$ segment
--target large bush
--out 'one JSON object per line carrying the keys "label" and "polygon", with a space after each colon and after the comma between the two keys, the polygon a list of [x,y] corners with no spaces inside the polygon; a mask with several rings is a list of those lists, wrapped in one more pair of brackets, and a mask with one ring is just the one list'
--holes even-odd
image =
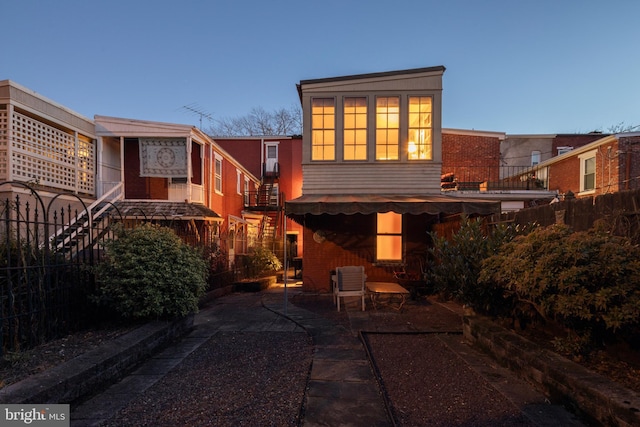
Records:
{"label": "large bush", "polygon": [[114,309],[123,317],[138,319],[180,317],[197,311],[199,299],[206,289],[208,269],[207,263],[198,251],[185,243],[170,229],[147,224],[133,229],[117,228],[115,234],[115,238],[105,244],[106,260],[98,265],[97,274],[99,285],[98,301]]}
{"label": "large bush", "polygon": [[270,250],[261,246],[257,246],[249,249],[247,256],[244,259],[244,265],[247,277],[257,277],[261,275],[276,272],[282,268],[282,264],[275,254]]}
{"label": "large bush", "polygon": [[460,228],[450,239],[431,233],[433,245],[429,252],[430,259],[428,263],[427,279],[432,285],[435,291],[448,298],[452,298],[482,311],[494,311],[501,300],[497,297],[495,287],[489,286],[479,287],[477,282],[482,266],[482,262],[488,257],[494,254],[503,243],[511,240],[518,234],[526,232],[530,227],[521,227],[502,224],[493,227],[489,230],[483,230],[481,221],[463,216]]}
{"label": "large bush", "polygon": [[526,236],[521,236],[503,246],[498,253],[484,262],[479,280],[479,287],[496,287],[502,290],[504,298],[511,298],[518,315],[533,316],[557,321],[576,333],[585,341],[600,342],[613,332],[627,333],[640,322],[640,249],[627,239],[596,231],[582,232],[573,232],[565,226],[557,225],[538,229]]}

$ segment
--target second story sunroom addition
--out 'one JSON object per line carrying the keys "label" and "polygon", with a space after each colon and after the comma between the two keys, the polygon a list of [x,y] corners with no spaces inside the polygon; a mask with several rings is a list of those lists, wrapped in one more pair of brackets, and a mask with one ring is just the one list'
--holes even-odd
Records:
{"label": "second story sunroom addition", "polygon": [[[380,96],[375,98],[373,121],[375,132],[369,132],[368,97],[347,97],[342,98],[342,105],[337,107],[335,98],[312,98],[312,127],[311,131],[312,141],[311,161],[333,161],[337,159],[336,151],[342,147],[342,161],[366,161],[369,157],[369,146],[375,147],[375,161],[398,161],[401,157],[401,141],[407,141],[402,147],[405,151],[407,160],[433,160],[432,111],[433,100],[431,96],[407,96],[406,114],[400,104],[401,96]],[[402,127],[406,134],[401,138],[401,116],[408,121]],[[337,120],[336,111],[341,111],[342,120]],[[336,129],[338,121],[342,123],[341,129]],[[342,141],[341,147],[336,144]]]}
{"label": "second story sunroom addition", "polygon": [[366,162],[370,163],[389,162],[440,161],[439,139],[440,133],[441,77],[445,67],[432,68],[325,79],[302,81],[299,87],[304,110],[308,114],[305,121],[305,133],[308,137],[307,154],[302,162],[330,162],[339,163]]}
{"label": "second story sunroom addition", "polygon": [[298,88],[303,112],[302,159],[303,181],[302,194],[439,194],[442,157],[441,107],[442,103],[442,76],[446,68],[437,66],[424,68],[300,81]]}

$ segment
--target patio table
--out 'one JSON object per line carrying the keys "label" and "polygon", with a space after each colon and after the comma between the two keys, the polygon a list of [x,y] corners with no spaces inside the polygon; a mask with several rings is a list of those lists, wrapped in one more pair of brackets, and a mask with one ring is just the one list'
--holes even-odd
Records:
{"label": "patio table", "polygon": [[397,310],[401,310],[406,300],[406,296],[410,294],[409,291],[397,283],[391,282],[366,282],[366,287],[373,305],[376,310],[378,304],[382,304],[379,299],[381,295],[388,295],[390,299],[398,295],[401,299],[397,307],[389,303],[383,303]]}

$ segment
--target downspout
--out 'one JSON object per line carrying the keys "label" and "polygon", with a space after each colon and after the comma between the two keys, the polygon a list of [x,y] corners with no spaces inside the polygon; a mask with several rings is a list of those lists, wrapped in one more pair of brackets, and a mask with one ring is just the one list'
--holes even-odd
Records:
{"label": "downspout", "polygon": [[[120,173],[121,177],[120,180],[123,185],[123,193],[126,194],[125,171],[125,165],[124,167],[125,159],[125,155],[124,138],[122,135],[120,138]],[[138,164],[138,168],[140,167]],[[123,199],[125,198],[124,196]]]}
{"label": "downspout", "polygon": [[265,143],[264,138],[261,138],[261,150],[260,175],[260,181],[262,184],[264,180],[264,176],[265,156],[265,151],[264,153]]}
{"label": "downspout", "polygon": [[186,139],[186,144],[187,166],[187,200],[184,202],[190,203],[192,200],[192,175],[193,177],[192,168],[192,161],[191,157],[192,149],[192,138],[190,134]]}

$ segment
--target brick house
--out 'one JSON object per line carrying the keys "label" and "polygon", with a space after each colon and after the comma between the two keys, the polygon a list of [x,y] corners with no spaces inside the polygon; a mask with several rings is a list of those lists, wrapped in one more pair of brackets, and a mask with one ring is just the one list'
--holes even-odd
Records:
{"label": "brick house", "polygon": [[[419,258],[428,246],[428,232],[443,216],[461,214],[487,214],[501,211],[499,201],[456,191],[447,194],[441,191],[443,155],[443,131],[441,127],[442,79],[445,67],[436,67],[301,81],[298,85],[303,114],[302,165],[303,176],[302,196],[286,203],[286,214],[303,226],[304,258],[303,285],[307,290],[330,291],[330,271],[341,265],[364,265],[369,280],[392,280],[394,271],[404,268],[419,268]],[[480,196],[479,187],[474,195]],[[499,139],[493,145],[499,147]]]}
{"label": "brick house", "polygon": [[538,164],[531,170],[538,178],[544,181],[548,189],[557,191],[560,195],[565,195],[570,192],[577,197],[593,196],[627,190],[640,188],[639,180],[640,176],[640,133],[636,132],[609,135]]}
{"label": "brick house", "polygon": [[284,202],[301,196],[302,188],[302,138],[298,136],[231,137],[213,137],[215,142],[234,158],[240,162],[255,176],[260,178],[260,187],[254,192],[249,195],[251,202],[245,206],[245,216],[253,214],[259,217],[267,218],[272,227],[270,237],[281,242],[285,234],[287,239],[288,260],[299,262],[303,252],[302,235],[302,226],[284,215]]}
{"label": "brick house", "polygon": [[[457,129],[442,129],[442,177],[441,188],[443,192],[460,197],[470,197],[500,201],[502,212],[518,210],[530,206],[547,203],[555,197],[557,193],[545,187],[542,182],[531,179],[521,180],[523,170],[528,172],[532,166],[528,162],[522,163],[508,163],[504,161],[505,140],[511,137],[503,132],[497,132]],[[539,141],[537,137],[530,141]]]}
{"label": "brick house", "polygon": [[98,150],[99,196],[114,200],[116,206],[125,219],[130,218],[169,222],[174,226],[191,227],[191,232],[205,244],[216,242],[227,252],[232,263],[236,254],[243,253],[258,236],[260,218],[244,218],[244,209],[248,202],[247,195],[258,188],[259,180],[205,133],[194,126],[101,116],[95,116],[95,120]]}

